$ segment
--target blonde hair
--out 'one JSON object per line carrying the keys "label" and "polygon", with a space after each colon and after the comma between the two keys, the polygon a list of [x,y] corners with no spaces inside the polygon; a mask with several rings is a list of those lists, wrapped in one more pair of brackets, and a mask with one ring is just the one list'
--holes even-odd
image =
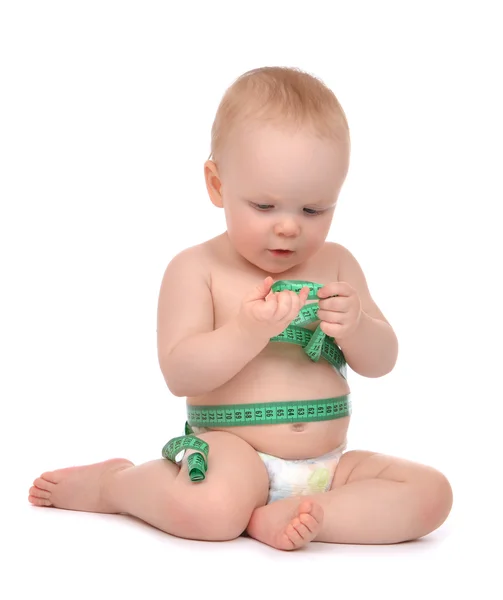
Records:
{"label": "blonde hair", "polygon": [[320,137],[337,140],[344,139],[349,143],[349,128],[345,114],[335,95],[320,79],[297,68],[279,67],[265,67],[249,71],[240,76],[226,91],[219,105],[211,131],[211,148],[210,159],[217,160],[226,141],[235,126],[252,116],[260,120],[267,121],[275,120],[286,124],[300,126],[306,124],[311,125]]}

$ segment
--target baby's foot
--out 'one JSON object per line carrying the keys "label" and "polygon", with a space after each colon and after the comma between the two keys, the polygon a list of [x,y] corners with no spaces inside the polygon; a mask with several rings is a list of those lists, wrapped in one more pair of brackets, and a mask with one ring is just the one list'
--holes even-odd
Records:
{"label": "baby's foot", "polygon": [[102,492],[104,479],[115,471],[134,466],[131,462],[125,459],[117,458],[86,466],[71,467],[44,473],[34,481],[34,485],[29,490],[29,502],[36,506],[43,506],[90,512],[112,513],[117,512],[103,496]]}
{"label": "baby's foot", "polygon": [[324,515],[322,507],[318,504],[311,500],[304,500],[298,505],[292,517],[290,502],[286,505],[279,501],[255,510],[250,520],[247,531],[250,536],[277,549],[290,550],[301,548],[313,540],[320,530]]}

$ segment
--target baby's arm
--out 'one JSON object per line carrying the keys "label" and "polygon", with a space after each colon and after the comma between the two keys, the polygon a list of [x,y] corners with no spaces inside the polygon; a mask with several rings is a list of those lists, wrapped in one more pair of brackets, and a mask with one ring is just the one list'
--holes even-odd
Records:
{"label": "baby's arm", "polygon": [[167,385],[172,394],[176,396],[197,396],[211,392],[231,379],[267,345],[268,339],[261,340],[254,336],[245,336],[235,319],[231,319],[218,329],[214,330],[213,303],[209,281],[209,270],[203,259],[200,249],[196,246],[188,249],[175,256],[166,269],[160,291],[158,307],[158,323],[157,332],[159,364]]}
{"label": "baby's arm", "polygon": [[396,362],[398,351],[398,342],[394,331],[382,312],[371,297],[365,277],[361,268],[354,256],[343,246],[336,244],[337,260],[339,267],[338,280],[346,282],[356,290],[361,302],[361,315],[357,329],[347,337],[341,340],[336,340],[352,370],[363,376],[370,377],[379,377],[391,372]]}

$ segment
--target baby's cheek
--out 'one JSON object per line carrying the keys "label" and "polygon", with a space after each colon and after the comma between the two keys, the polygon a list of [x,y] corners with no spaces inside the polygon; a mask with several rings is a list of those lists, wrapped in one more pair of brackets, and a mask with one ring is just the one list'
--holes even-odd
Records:
{"label": "baby's cheek", "polygon": [[310,236],[307,241],[306,246],[307,251],[311,254],[313,254],[318,251],[322,248],[325,242],[324,237],[320,235],[318,236]]}

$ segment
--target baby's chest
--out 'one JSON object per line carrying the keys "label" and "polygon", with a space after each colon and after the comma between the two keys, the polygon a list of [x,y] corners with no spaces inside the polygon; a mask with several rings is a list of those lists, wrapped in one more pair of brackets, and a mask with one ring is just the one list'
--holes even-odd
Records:
{"label": "baby's chest", "polygon": [[241,273],[220,273],[212,276],[212,292],[214,316],[214,323],[215,329],[223,325],[238,314],[242,303],[245,297],[260,283],[259,279],[249,276],[245,276]]}

